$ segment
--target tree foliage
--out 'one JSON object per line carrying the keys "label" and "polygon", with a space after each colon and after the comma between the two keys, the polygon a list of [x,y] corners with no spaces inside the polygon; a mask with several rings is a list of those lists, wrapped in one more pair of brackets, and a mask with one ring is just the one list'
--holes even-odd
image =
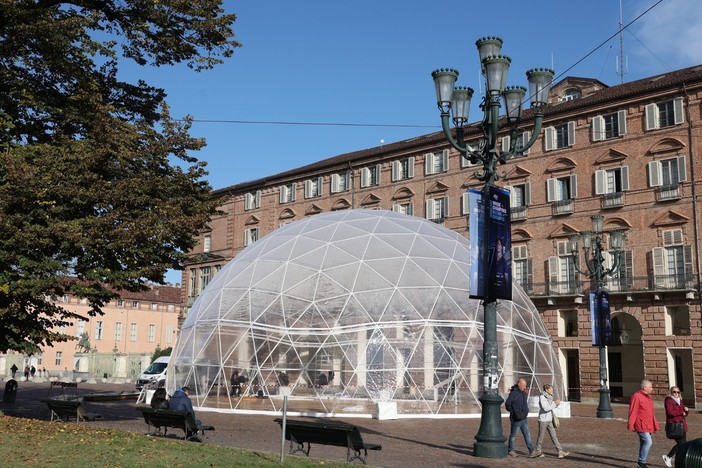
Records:
{"label": "tree foliage", "polygon": [[223,13],[220,0],[0,0],[0,191],[0,353],[11,349],[26,352],[70,338],[56,331],[80,317],[57,304],[56,299],[68,293],[89,299],[90,315],[101,314],[101,308],[122,290],[139,291],[149,282],[163,283],[166,269],[181,268],[184,253],[194,246],[194,236],[215,211],[203,163],[189,154],[201,148],[205,141],[189,136],[190,118],[178,121],[171,118],[164,91],[141,81],[132,84],[118,79],[119,61],[132,60],[141,65],[163,66],[184,63],[195,71],[211,68],[231,55],[237,46],[231,27],[236,16]]}

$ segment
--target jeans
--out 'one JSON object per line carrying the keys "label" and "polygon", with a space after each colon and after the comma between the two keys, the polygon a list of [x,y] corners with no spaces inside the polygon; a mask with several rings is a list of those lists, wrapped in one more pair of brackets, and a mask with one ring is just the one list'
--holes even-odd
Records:
{"label": "jeans", "polygon": [[514,450],[514,443],[518,433],[520,430],[522,432],[525,442],[530,453],[534,450],[533,449],[529,427],[527,418],[520,421],[511,421],[511,429],[508,444],[508,452]]}
{"label": "jeans", "polygon": [[649,451],[653,443],[651,434],[647,432],[642,432],[638,433],[640,444],[638,463],[646,463]]}

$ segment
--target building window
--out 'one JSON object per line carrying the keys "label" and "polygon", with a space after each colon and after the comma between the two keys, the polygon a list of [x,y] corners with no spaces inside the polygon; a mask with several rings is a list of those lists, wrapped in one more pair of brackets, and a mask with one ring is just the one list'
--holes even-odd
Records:
{"label": "building window", "polygon": [[279,201],[281,204],[288,203],[295,201],[296,195],[296,184],[295,182],[285,185],[281,185],[279,188]]}
{"label": "building window", "polygon": [[337,193],[347,191],[349,190],[349,171],[336,174],[332,174],[331,179],[331,193]]}
{"label": "building window", "polygon": [[139,309],[139,305],[140,307],[139,301],[132,301],[131,306],[134,309]]}
{"label": "building window", "polygon": [[174,333],[173,326],[171,325],[167,325],[166,328],[165,342],[168,344],[172,343],[173,339],[172,338]]}
{"label": "building window", "polygon": [[361,169],[361,188],[372,186],[376,186],[380,184],[381,164],[376,164],[376,165],[364,168]]}
{"label": "building window", "polygon": [[413,203],[411,202],[405,202],[407,203],[394,204],[392,207],[392,211],[405,214],[408,215],[413,215]]}
{"label": "building window", "polygon": [[98,340],[102,340],[103,338],[103,321],[96,321],[95,335],[95,339]]}
{"label": "building window", "polygon": [[512,269],[515,281],[520,284],[525,291],[530,292],[533,288],[533,274],[532,261],[529,257],[528,250],[526,245],[518,245],[512,247],[512,254],[513,262]]}
{"label": "building window", "polygon": [[553,126],[545,128],[545,150],[548,151],[573,146],[575,143],[575,121],[571,121],[567,123],[557,126]]}
{"label": "building window", "polygon": [[124,303],[123,299],[118,299],[117,302],[117,307],[123,308],[124,307]]}
{"label": "building window", "polygon": [[649,186],[653,187],[664,186],[677,186],[682,181],[686,181],[686,173],[685,156],[678,156],[674,158],[657,161],[652,161],[648,163],[649,177]]}
{"label": "building window", "polygon": [[202,267],[200,270],[200,284],[203,291],[206,288],[209,283],[211,279],[211,267],[207,266],[208,267]]}
{"label": "building window", "polygon": [[448,216],[448,197],[441,197],[443,198],[432,199],[426,200],[425,205],[425,218],[438,223],[442,223]]}
{"label": "building window", "polygon": [[77,323],[77,327],[76,334],[77,337],[81,337],[85,331],[86,321],[79,319]]}
{"label": "building window", "polygon": [[137,323],[131,323],[130,326],[130,341],[135,342],[137,339]]}
{"label": "building window", "polygon": [[570,200],[577,197],[577,177],[574,173],[573,175],[549,179],[547,181],[547,202],[554,202]]}
{"label": "building window", "polygon": [[575,88],[570,88],[566,89],[563,95],[559,99],[560,102],[564,102],[573,100],[578,99],[582,96],[582,92],[579,89]]}
{"label": "building window", "polygon": [[254,228],[250,228],[245,230],[244,235],[244,246],[247,246],[251,244],[259,239],[259,229],[260,228],[256,227]]}
{"label": "building window", "polygon": [[665,306],[666,313],[665,318],[665,334],[668,336],[689,336],[691,332],[690,313],[689,306]]}
{"label": "building window", "polygon": [[516,184],[512,186],[507,186],[504,188],[510,192],[510,206],[511,218],[513,221],[522,220],[527,218],[527,208],[530,204],[530,182],[526,182],[521,184]]}
{"label": "building window", "polygon": [[392,162],[392,182],[409,179],[413,178],[414,174],[414,165],[415,157],[409,157]]}
{"label": "building window", "polygon": [[548,261],[549,277],[549,293],[562,294],[573,294],[578,292],[576,282],[576,273],[571,253],[569,251],[568,241],[558,241],[557,248],[558,255],[550,257]]}
{"label": "building window", "polygon": [[245,194],[245,210],[249,210],[256,209],[260,208],[261,193],[260,189],[255,192]]}
{"label": "building window", "polygon": [[317,178],[311,179],[305,181],[305,198],[309,198],[318,197],[323,194],[322,188],[323,184],[323,180],[322,176]]}
{"label": "building window", "polygon": [[448,150],[444,150],[438,152],[425,154],[425,175],[437,174],[448,171]]}
{"label": "building window", "polygon": [[55,361],[55,365],[57,366],[61,366],[62,364],[62,351],[57,351],[56,354]]}
{"label": "building window", "polygon": [[651,130],[673,126],[684,122],[683,106],[683,98],[677,98],[653,104],[650,104],[645,107],[646,123],[646,130]]}
{"label": "building window", "polygon": [[628,166],[623,166],[619,168],[600,170],[595,171],[595,191],[596,195],[610,194],[623,192],[629,190]]}
{"label": "building window", "polygon": [[600,141],[608,139],[615,138],[622,136],[626,133],[626,111],[622,110],[617,112],[593,117],[592,122],[592,137],[593,141]]}
{"label": "building window", "polygon": [[197,295],[197,280],[196,269],[192,267],[189,271],[189,280],[188,295],[189,297],[193,297]]}
{"label": "building window", "polygon": [[123,334],[122,326],[122,322],[116,322],[115,325],[115,341],[121,341],[122,339],[122,332]]}
{"label": "building window", "polygon": [[577,310],[565,310],[559,312],[558,323],[558,337],[578,337],[578,325]]}
{"label": "building window", "polygon": [[683,233],[682,229],[668,230],[663,232],[663,247],[654,247],[652,253],[653,262],[654,284],[655,288],[672,289],[683,289],[692,287],[694,277],[692,266],[692,246],[683,244]]}
{"label": "building window", "polygon": [[[522,148],[528,143],[531,137],[531,132],[526,131],[521,133],[516,136],[515,149]],[[501,138],[501,152],[505,153],[509,151],[511,146],[511,136],[506,136]],[[529,153],[529,149],[525,149],[527,150],[516,153],[517,156],[522,155],[526,155]]]}
{"label": "building window", "polygon": [[207,253],[211,251],[211,236],[209,235],[205,235],[203,239],[203,252]]}
{"label": "building window", "polygon": [[149,325],[148,336],[148,342],[151,343],[155,342],[155,338],[156,328],[155,324],[151,324]]}

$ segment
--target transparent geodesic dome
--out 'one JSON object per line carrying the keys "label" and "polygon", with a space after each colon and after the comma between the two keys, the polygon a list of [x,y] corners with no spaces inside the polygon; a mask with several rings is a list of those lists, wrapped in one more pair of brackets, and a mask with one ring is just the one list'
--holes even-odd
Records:
{"label": "transparent geodesic dome", "polygon": [[[167,388],[169,392],[188,384],[196,407],[221,411],[280,411],[284,396],[288,396],[288,411],[320,415],[373,413],[378,402],[395,402],[398,415],[478,414],[482,389],[483,302],[468,297],[470,249],[467,239],[450,230],[425,219],[381,210],[347,210],[309,217],[284,226],[247,247],[215,276],[193,305],[183,325],[169,364]],[[559,397],[564,400],[563,381],[558,360],[549,335],[537,311],[523,290],[515,283],[512,301],[497,301],[499,388],[504,397],[519,377],[527,378],[534,396],[543,383],[553,383]]]}

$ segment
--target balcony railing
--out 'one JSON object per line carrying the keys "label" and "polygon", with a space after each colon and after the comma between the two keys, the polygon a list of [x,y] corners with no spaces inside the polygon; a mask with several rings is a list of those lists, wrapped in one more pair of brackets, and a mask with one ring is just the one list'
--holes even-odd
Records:
{"label": "balcony railing", "polygon": [[657,188],[656,192],[656,201],[664,201],[677,200],[682,197],[682,187],[678,184],[673,184],[671,185],[664,185]]}
{"label": "balcony railing", "polygon": [[528,211],[528,207],[526,206],[520,206],[516,207],[512,207],[511,210],[511,221],[514,221],[523,220],[527,219]]}
{"label": "balcony railing", "polygon": [[570,200],[565,200],[552,202],[552,214],[555,216],[570,214],[572,214],[574,210],[574,203],[572,199],[568,199]]}
{"label": "balcony railing", "polygon": [[[611,292],[637,292],[686,291],[696,290],[697,286],[694,273],[689,275],[659,275],[613,278],[606,278],[604,287]],[[531,283],[526,287],[522,286],[530,297],[583,295],[589,291],[595,289],[596,285],[590,280],[585,281],[578,280],[567,282]]]}
{"label": "balcony railing", "polygon": [[612,208],[616,208],[624,206],[624,192],[616,192],[614,193],[604,194],[601,199],[602,203],[602,208],[605,209]]}

